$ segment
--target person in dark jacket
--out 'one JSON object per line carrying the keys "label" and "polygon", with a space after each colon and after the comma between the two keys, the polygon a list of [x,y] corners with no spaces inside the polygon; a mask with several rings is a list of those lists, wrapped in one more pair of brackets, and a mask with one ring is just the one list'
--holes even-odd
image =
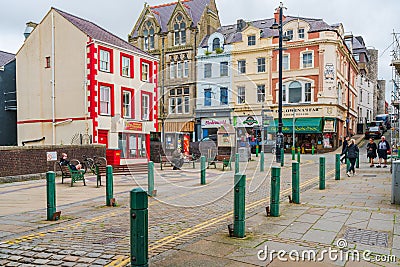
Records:
{"label": "person in dark jacket", "polygon": [[359,150],[358,146],[355,144],[355,140],[353,139],[351,139],[349,144],[345,152],[350,162],[350,167],[348,171],[347,170],[347,175],[350,177],[352,171],[354,177],[355,173],[355,164],[358,156]]}
{"label": "person in dark jacket", "polygon": [[387,168],[387,162],[388,150],[390,153],[390,148],[391,150],[389,143],[385,140],[385,136],[383,136],[382,135],[381,140],[378,144],[378,149],[377,149],[379,160],[378,158],[379,163],[380,164],[375,167],[380,168],[381,168],[382,158],[384,162],[384,164],[383,168]]}
{"label": "person in dark jacket", "polygon": [[349,144],[349,140],[350,140],[349,136],[346,136],[343,142],[342,149],[342,151],[341,156],[345,155],[343,156],[345,157],[341,158],[341,162],[344,163],[346,163],[347,155],[346,157],[346,152]]}
{"label": "person in dark jacket", "polygon": [[62,158],[61,156],[60,162],[61,166],[68,166],[73,170],[81,170],[82,166],[80,163],[76,165],[71,164],[66,153],[62,153]]}
{"label": "person in dark jacket", "polygon": [[367,158],[369,159],[370,167],[374,167],[374,160],[377,156],[377,146],[373,139],[371,138],[370,137],[369,142],[367,145]]}

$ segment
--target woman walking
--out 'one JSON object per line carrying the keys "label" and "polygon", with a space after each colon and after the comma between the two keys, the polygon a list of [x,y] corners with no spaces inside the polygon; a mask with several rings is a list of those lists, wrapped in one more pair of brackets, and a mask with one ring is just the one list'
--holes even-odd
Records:
{"label": "woman walking", "polygon": [[369,142],[367,145],[367,158],[369,159],[370,167],[374,167],[374,160],[377,156],[377,146],[373,139],[371,138],[370,137]]}
{"label": "woman walking", "polygon": [[355,173],[355,164],[358,156],[359,150],[358,146],[355,144],[355,140],[353,139],[351,139],[349,144],[346,150],[347,158],[349,159],[350,163],[350,167],[348,171],[347,172],[348,177],[350,177],[351,171],[352,171],[354,177]]}

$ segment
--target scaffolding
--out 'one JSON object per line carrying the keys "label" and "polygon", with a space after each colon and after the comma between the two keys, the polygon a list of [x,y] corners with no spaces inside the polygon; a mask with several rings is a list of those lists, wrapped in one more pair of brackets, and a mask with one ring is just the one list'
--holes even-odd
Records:
{"label": "scaffolding", "polygon": [[392,89],[391,98],[393,110],[389,113],[396,114],[392,120],[393,125],[392,126],[392,133],[391,131],[392,139],[392,144],[395,143],[398,147],[400,144],[399,134],[400,132],[400,122],[399,124],[400,118],[400,33],[393,32],[393,42],[392,59],[391,63],[392,69],[392,82],[393,86]]}

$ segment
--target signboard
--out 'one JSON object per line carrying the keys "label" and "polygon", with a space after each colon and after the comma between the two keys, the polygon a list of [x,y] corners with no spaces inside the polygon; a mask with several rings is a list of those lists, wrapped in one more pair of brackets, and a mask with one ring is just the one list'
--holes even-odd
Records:
{"label": "signboard", "polygon": [[142,123],[140,122],[133,122],[129,121],[131,122],[125,122],[125,130],[140,131],[142,131],[143,127],[142,128]]}
{"label": "signboard", "polygon": [[325,120],[324,128],[323,132],[335,132],[334,124],[334,120]]}
{"label": "signboard", "polygon": [[46,155],[47,161],[57,161],[57,152],[46,152]]}
{"label": "signboard", "polygon": [[[261,116],[250,115],[245,117],[237,116],[239,117],[234,117],[234,125],[237,127],[249,127],[253,128],[255,126],[260,125],[262,120]],[[236,121],[236,126],[235,124]]]}

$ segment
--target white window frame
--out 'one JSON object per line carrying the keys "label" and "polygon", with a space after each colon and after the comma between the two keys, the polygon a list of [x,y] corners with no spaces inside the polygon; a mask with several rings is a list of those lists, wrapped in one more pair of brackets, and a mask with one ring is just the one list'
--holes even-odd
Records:
{"label": "white window frame", "polygon": [[141,105],[142,105],[141,118],[143,121],[149,121],[150,119],[150,96],[147,94],[142,94],[142,98]]}
{"label": "white window frame", "polygon": [[184,113],[186,114],[190,113],[190,96],[184,96]]}
{"label": "white window frame", "polygon": [[[238,62],[238,72],[239,76],[241,74],[246,74],[246,60],[243,59],[241,60],[236,61]],[[242,73],[242,69],[244,70]]]}
{"label": "white window frame", "polygon": [[[123,55],[121,61],[122,69],[122,76],[127,77],[131,77],[131,58],[124,56]],[[127,62],[127,66],[126,64]]]}
{"label": "white window frame", "polygon": [[[309,104],[313,102],[313,82],[301,80],[292,80],[285,82],[282,87],[283,94],[282,101],[283,103],[288,104],[306,103]],[[296,82],[300,83],[301,87],[301,98],[299,102],[289,102],[290,96],[290,86],[292,82]],[[306,99],[306,85],[310,83],[310,90],[307,94],[308,95],[310,99],[308,100]]]}
{"label": "white window frame", "polygon": [[256,35],[249,35],[248,38],[248,46],[255,46],[256,44]]}
{"label": "white window frame", "polygon": [[99,67],[100,71],[109,72],[110,72],[111,54],[110,52],[106,50],[100,49],[100,53],[99,60],[100,62]]}
{"label": "white window frame", "polygon": [[182,78],[183,76],[183,62],[177,62],[177,78]]}
{"label": "white window frame", "polygon": [[175,62],[171,62],[170,65],[170,79],[175,79],[176,75],[176,67]]}
{"label": "white window frame", "polygon": [[[111,115],[111,87],[109,86],[100,85],[100,107],[99,114],[102,115]],[[107,110],[104,110],[105,109]]]}
{"label": "white window frame", "polygon": [[[229,76],[229,63],[226,61],[222,61],[224,62],[220,62],[220,77],[225,77]],[[226,71],[226,72],[223,71],[227,70]]]}
{"label": "white window frame", "polygon": [[[289,29],[285,31],[285,37],[288,38],[289,41],[293,40],[294,34],[294,33],[293,29]],[[289,32],[290,34],[290,35],[288,34]]]}
{"label": "white window frame", "polygon": [[[266,88],[265,84],[258,84],[257,87],[257,103],[261,103],[265,102],[266,92]],[[259,89],[262,88],[263,86],[264,92],[262,93],[260,93]],[[261,96],[261,100],[260,98]]]}
{"label": "white window frame", "polygon": [[[223,105],[224,106],[229,104],[229,98],[228,93],[229,95],[229,89],[226,87],[220,87],[220,105]],[[225,90],[226,90],[226,103],[223,103],[222,100],[222,91]]]}
{"label": "white window frame", "polygon": [[[125,114],[122,114],[123,118],[131,118],[132,116],[132,93],[131,91],[123,90],[122,92],[122,96],[123,102],[122,100],[123,109],[123,113]],[[125,100],[128,99],[129,103],[126,103]],[[128,95],[128,98],[125,97],[125,95]]]}
{"label": "white window frame", "polygon": [[188,61],[184,61],[184,70],[183,77],[187,78],[189,75],[189,63]]}
{"label": "white window frame", "polygon": [[238,89],[238,93],[237,97],[238,95],[237,102],[239,104],[245,104],[246,102],[246,91],[244,86],[239,86]]}
{"label": "white window frame", "polygon": [[305,28],[299,28],[298,31],[298,38],[301,39],[305,39]]}
{"label": "white window frame", "polygon": [[[300,56],[301,68],[304,69],[310,68],[314,68],[314,51],[310,50],[307,50],[302,52],[301,51]],[[304,60],[304,56],[307,54],[311,54],[311,62],[310,66],[306,65],[305,67]]]}
{"label": "white window frame", "polygon": [[[290,70],[290,54],[284,53],[282,56],[282,69],[285,71]],[[285,68],[285,58],[287,58],[287,65]]]}
{"label": "white window frame", "polygon": [[205,64],[204,65],[204,78],[211,78],[212,76],[212,65],[211,63],[207,63]]}
{"label": "white window frame", "polygon": [[[150,72],[150,67],[148,63],[142,62],[142,72],[141,74],[142,78],[141,76],[142,81],[147,82],[151,81],[150,80],[150,76],[149,78],[150,75],[149,70]],[[144,78],[145,76],[145,80]]]}
{"label": "white window frame", "polygon": [[[265,73],[266,71],[266,58],[264,57],[260,57],[258,58],[257,59],[257,73]],[[263,63],[261,62],[261,65],[260,62],[261,61],[263,60]],[[261,72],[260,70],[261,67]]]}
{"label": "white window frame", "polygon": [[174,97],[170,97],[169,102],[169,114],[175,114],[176,110],[176,100],[175,95]]}

